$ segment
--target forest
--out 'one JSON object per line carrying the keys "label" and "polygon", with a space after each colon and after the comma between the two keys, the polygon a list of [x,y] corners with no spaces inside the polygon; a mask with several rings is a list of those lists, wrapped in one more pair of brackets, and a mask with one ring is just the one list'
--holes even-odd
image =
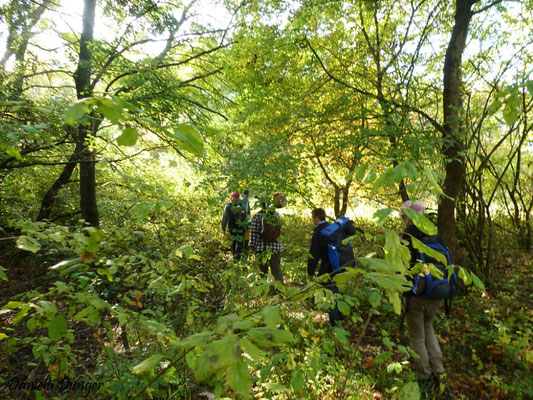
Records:
{"label": "forest", "polygon": [[[368,400],[469,399],[533,399],[533,0],[2,0],[0,12],[0,399],[321,399]],[[441,366],[435,366],[435,351],[429,349],[430,377],[423,377],[418,367],[426,362],[414,341],[412,318],[415,304],[435,304],[439,311],[423,321],[426,336],[434,328]],[[323,210],[329,228],[338,217],[348,217],[356,229],[333,244],[318,227],[325,221],[317,210]],[[416,292],[420,278],[429,286],[430,276],[458,292],[433,300]],[[352,263],[337,273],[330,250],[353,249]],[[441,239],[451,258],[415,234]],[[271,225],[263,216],[277,216]]]}

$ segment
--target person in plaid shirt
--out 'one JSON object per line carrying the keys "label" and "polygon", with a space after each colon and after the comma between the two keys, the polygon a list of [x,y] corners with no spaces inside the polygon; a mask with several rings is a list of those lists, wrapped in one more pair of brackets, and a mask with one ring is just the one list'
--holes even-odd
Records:
{"label": "person in plaid shirt", "polygon": [[[267,274],[269,265],[271,273],[277,281],[283,282],[283,274],[280,266],[281,258],[281,254],[283,250],[283,244],[278,230],[278,237],[272,241],[264,239],[265,223],[279,226],[281,219],[279,215],[276,211],[268,207],[268,202],[261,202],[262,209],[254,215],[251,221],[250,226],[251,235],[250,240],[250,248],[259,256],[260,262],[260,268],[262,273]],[[263,254],[268,248],[270,253],[270,257],[267,261],[268,254]]]}

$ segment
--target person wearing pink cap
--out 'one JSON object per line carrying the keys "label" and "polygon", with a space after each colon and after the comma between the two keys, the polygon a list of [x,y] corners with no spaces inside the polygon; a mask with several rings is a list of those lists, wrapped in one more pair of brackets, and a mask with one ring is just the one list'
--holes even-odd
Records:
{"label": "person wearing pink cap", "polygon": [[[433,320],[441,305],[442,300],[425,298],[415,295],[409,291],[405,298],[405,318],[412,347],[419,357],[419,359],[414,360],[415,373],[422,390],[430,396],[433,391],[437,389],[444,373],[443,358],[441,349],[433,328]],[[406,214],[404,209],[410,209],[421,215],[424,214],[426,208],[420,200],[413,201],[409,200],[403,203],[401,207],[401,218],[405,226],[402,238],[407,242],[411,255],[410,265],[414,266],[420,258],[419,252],[412,246],[412,237],[422,241],[429,236],[420,230]],[[431,237],[434,241],[445,245],[441,235],[435,235]]]}
{"label": "person wearing pink cap", "polygon": [[240,194],[237,192],[233,192],[230,198],[230,202],[225,206],[222,219],[222,232],[224,235],[226,231],[226,227],[228,227],[230,234],[230,238],[232,242],[231,249],[235,260],[240,260],[244,245],[244,234],[248,224],[248,220],[246,210],[244,203],[240,198]]}

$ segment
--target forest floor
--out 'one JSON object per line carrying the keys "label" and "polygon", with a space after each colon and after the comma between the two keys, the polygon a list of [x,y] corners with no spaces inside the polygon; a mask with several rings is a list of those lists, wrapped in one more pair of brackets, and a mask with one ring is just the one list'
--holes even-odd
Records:
{"label": "forest floor", "polygon": [[[439,313],[434,325],[442,347],[447,375],[447,392],[453,399],[533,399],[533,352],[531,345],[533,326],[533,262],[530,255],[509,249],[501,252],[491,271],[491,282],[486,291],[466,290],[454,300],[451,317]],[[326,313],[317,311],[312,299],[302,302],[288,305],[284,312],[285,323],[294,326],[301,335],[297,347],[314,346],[328,348],[332,355],[325,362],[332,371],[330,379],[344,383],[330,391],[326,386],[330,384],[326,379],[323,390],[315,395],[309,394],[307,398],[351,398],[341,390],[362,390],[354,399],[394,399],[399,383],[414,379],[409,367],[410,357],[401,349],[409,344],[406,332],[400,330],[399,317],[385,306],[376,311],[367,303],[354,306],[353,311],[357,318],[347,318],[343,324],[348,336],[347,342],[330,337],[340,334],[328,326]],[[45,292],[55,278],[48,273],[48,266],[60,260],[7,248],[2,264],[7,270],[8,282],[0,281],[0,307],[21,294]],[[105,349],[100,328],[69,320],[69,326],[74,330],[75,340],[72,348],[84,356],[77,361],[77,374],[89,373],[98,366],[95,349]],[[308,237],[294,228],[292,232],[297,245],[289,245],[281,261],[285,268],[287,286],[301,287],[305,268],[302,258],[306,251]],[[6,377],[13,369],[30,376],[38,366],[46,374],[44,365],[36,365],[30,346],[25,346],[10,355],[0,347],[0,377]],[[204,260],[218,259],[217,264],[232,266],[231,255],[224,248],[224,241],[205,244]],[[19,324],[13,332],[13,315],[3,313],[0,317],[0,329],[10,327],[12,335],[24,336],[24,324]],[[268,305],[269,300],[256,302],[250,292],[233,299],[251,310],[259,305]],[[221,301],[228,301],[228,295],[213,296],[206,304],[206,308],[218,307]],[[346,289],[353,294],[367,289],[361,286]],[[255,266],[248,263],[243,273],[248,273]],[[360,382],[354,386],[349,383],[349,376]],[[33,335],[41,334],[44,328],[38,328]],[[149,299],[144,299],[144,307],[149,308]],[[263,398],[260,392],[256,392],[255,398]],[[66,313],[68,305],[60,305]],[[280,394],[270,398],[286,398]],[[113,345],[122,346],[118,339]]]}

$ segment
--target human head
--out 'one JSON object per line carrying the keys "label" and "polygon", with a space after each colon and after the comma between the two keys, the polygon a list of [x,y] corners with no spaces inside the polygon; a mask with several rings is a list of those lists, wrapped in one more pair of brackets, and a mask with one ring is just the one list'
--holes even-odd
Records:
{"label": "human head", "polygon": [[284,194],[282,193],[275,193],[273,197],[273,202],[275,207],[278,208],[284,207],[286,204],[286,199]]}
{"label": "human head", "polygon": [[405,214],[404,210],[406,209],[410,209],[421,215],[424,214],[426,208],[425,206],[421,201],[417,200],[413,201],[409,200],[403,203],[401,207],[401,217],[404,222],[408,225],[412,224],[412,222],[410,218]]}
{"label": "human head", "polygon": [[316,208],[312,211],[312,215],[313,223],[316,225],[322,221],[325,221],[326,216],[325,211],[324,209],[320,208]]}
{"label": "human head", "polygon": [[230,201],[233,202],[240,198],[240,196],[238,192],[234,192],[231,194]]}
{"label": "human head", "polygon": [[243,195],[247,198],[249,197],[249,190],[247,189],[243,191]]}

